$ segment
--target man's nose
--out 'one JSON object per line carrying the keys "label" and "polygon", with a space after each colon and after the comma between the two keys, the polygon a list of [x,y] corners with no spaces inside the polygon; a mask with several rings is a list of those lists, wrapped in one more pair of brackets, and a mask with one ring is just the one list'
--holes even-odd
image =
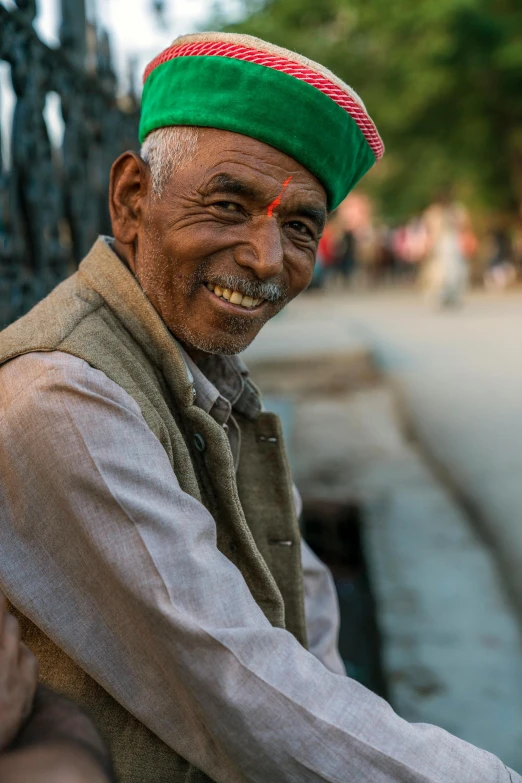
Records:
{"label": "man's nose", "polygon": [[252,270],[260,280],[266,280],[280,275],[283,269],[284,255],[281,230],[278,220],[274,217],[263,215],[251,222],[248,227],[249,234],[247,239],[235,248],[234,257],[237,264]]}

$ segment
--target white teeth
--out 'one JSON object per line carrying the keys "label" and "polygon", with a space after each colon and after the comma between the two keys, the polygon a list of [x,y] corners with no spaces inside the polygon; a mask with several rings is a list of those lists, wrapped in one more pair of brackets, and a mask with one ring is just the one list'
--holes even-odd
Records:
{"label": "white teeth", "polygon": [[240,305],[246,309],[250,309],[259,306],[264,300],[261,298],[254,298],[240,293],[240,292],[222,288],[218,285],[214,285],[210,283],[206,283],[206,287],[217,296],[233,304]]}

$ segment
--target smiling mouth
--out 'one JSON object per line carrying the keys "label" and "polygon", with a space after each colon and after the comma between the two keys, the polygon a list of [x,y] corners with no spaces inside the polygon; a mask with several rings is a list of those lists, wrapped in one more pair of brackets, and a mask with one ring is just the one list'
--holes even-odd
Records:
{"label": "smiling mouth", "polygon": [[233,290],[216,285],[215,285],[208,282],[204,284],[208,290],[212,292],[218,298],[230,304],[236,305],[245,309],[250,310],[257,307],[267,300],[260,298],[254,298],[250,296],[244,295],[238,291]]}

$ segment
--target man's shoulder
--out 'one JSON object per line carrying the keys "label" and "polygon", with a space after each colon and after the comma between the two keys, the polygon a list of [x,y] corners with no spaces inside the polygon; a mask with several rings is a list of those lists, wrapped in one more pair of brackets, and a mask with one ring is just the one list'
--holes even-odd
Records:
{"label": "man's shoulder", "polygon": [[0,367],[0,407],[4,413],[13,405],[21,406],[34,403],[38,405],[43,403],[42,394],[52,394],[53,392],[68,393],[79,401],[81,397],[95,395],[102,399],[109,399],[128,408],[137,408],[135,401],[124,390],[111,380],[102,372],[94,368],[81,358],[61,351],[34,351],[15,357]]}
{"label": "man's shoulder", "polygon": [[76,272],[60,284],[24,316],[0,331],[0,365],[17,356],[35,351],[53,351],[65,340],[86,317],[100,308],[103,304],[103,299],[94,291],[85,286]]}

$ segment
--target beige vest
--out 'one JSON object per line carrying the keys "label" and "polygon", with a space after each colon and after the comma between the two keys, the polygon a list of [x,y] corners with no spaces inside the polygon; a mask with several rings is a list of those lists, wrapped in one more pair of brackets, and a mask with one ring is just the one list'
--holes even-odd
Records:
{"label": "beige vest", "polygon": [[[253,421],[235,412],[241,431],[240,463],[236,474],[226,434],[211,416],[193,404],[192,387],[179,351],[167,328],[131,274],[103,240],[99,239],[74,275],[60,285],[28,314],[0,333],[0,364],[29,351],[62,351],[81,358],[105,374],[132,396],[139,406],[148,425],[162,443],[183,490],[203,503],[216,520],[218,548],[239,568],[255,600],[273,626],[287,628],[305,647],[306,640],[299,532],[293,504],[290,474],[278,418],[264,411]],[[121,783],[201,783],[210,779],[181,757],[144,726],[23,615],[17,612],[22,623],[24,640],[38,656],[43,681],[68,695],[91,713],[110,744]],[[293,541],[293,546],[281,545],[281,541]],[[16,607],[17,596],[11,595],[12,604]]]}

